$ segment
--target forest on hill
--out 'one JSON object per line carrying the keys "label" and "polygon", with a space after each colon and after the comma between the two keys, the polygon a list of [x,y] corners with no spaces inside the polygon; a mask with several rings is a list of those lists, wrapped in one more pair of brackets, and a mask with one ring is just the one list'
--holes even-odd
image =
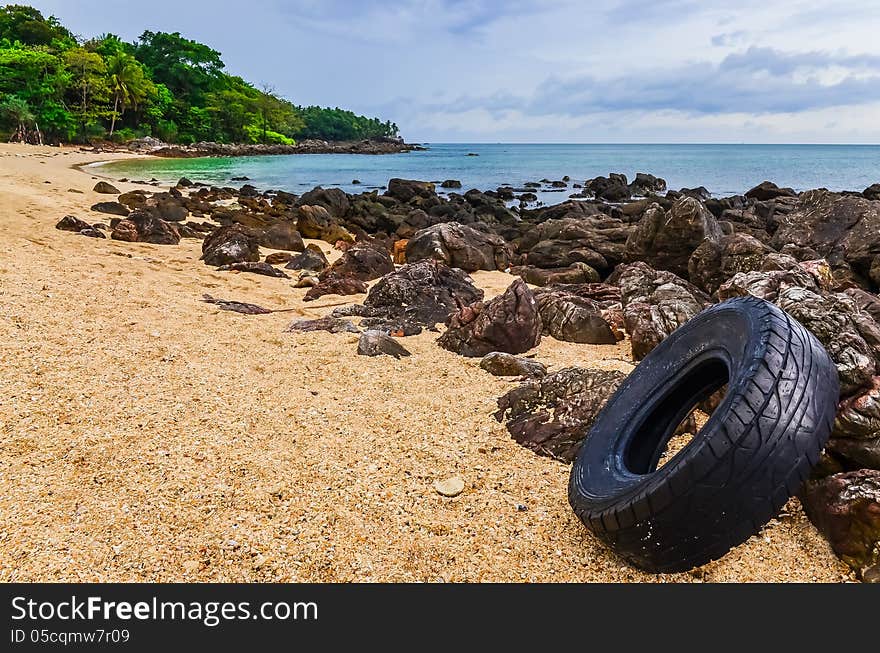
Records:
{"label": "forest on hill", "polygon": [[196,142],[294,144],[296,139],[351,140],[398,135],[397,124],[339,109],[296,105],[268,88],[258,88],[240,77],[229,74],[218,51],[176,33],[144,31],[136,42],[129,43],[110,33],[86,40],[76,37],[54,17],[44,17],[39,10],[23,5],[0,6],[0,135],[7,140],[29,142],[92,142],[110,139],[119,143],[149,135],[170,143],[190,144]]}

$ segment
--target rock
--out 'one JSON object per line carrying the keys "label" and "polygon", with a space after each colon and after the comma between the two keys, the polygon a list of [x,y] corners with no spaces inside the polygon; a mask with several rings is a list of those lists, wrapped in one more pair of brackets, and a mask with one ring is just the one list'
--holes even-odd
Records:
{"label": "rock", "polygon": [[469,276],[460,269],[453,269],[435,261],[423,261],[416,263],[410,263],[383,277],[371,288],[363,306],[370,310],[363,314],[371,319],[365,320],[365,326],[384,326],[395,331],[408,331],[407,326],[416,326],[432,328],[438,323],[444,323],[450,314],[462,306],[468,306],[483,299],[483,291],[474,286]]}
{"label": "rock", "polygon": [[267,264],[274,265],[280,265],[288,263],[292,257],[290,253],[286,252],[276,252],[270,254],[266,256],[265,261]]}
{"label": "rock", "polygon": [[623,175],[612,173],[607,177],[599,177],[589,180],[585,184],[585,188],[589,190],[596,198],[612,202],[622,202],[630,199],[632,195],[632,191],[628,185],[626,177]]}
{"label": "rock", "polygon": [[407,180],[398,178],[394,178],[389,181],[387,190],[385,195],[393,198],[405,203],[417,198],[428,199],[436,196],[434,183],[412,180]]}
{"label": "rock", "polygon": [[244,261],[223,265],[218,268],[218,271],[231,271],[244,272],[279,278],[290,279],[289,275],[274,267],[270,264],[265,262],[260,262]]}
{"label": "rock", "polygon": [[545,286],[555,284],[578,284],[598,282],[600,278],[597,271],[584,263],[576,262],[568,267],[560,268],[539,268],[531,266],[519,266],[511,268],[510,273],[519,276],[529,284],[537,286]]}
{"label": "rock", "polygon": [[301,252],[306,248],[301,235],[297,228],[295,223],[291,220],[281,220],[274,223],[265,229],[255,230],[257,235],[259,245],[272,249]]}
{"label": "rock", "polygon": [[862,195],[867,199],[876,201],[880,200],[880,184],[872,184],[863,191]]}
{"label": "rock", "polygon": [[526,381],[497,400],[499,411],[494,416],[500,422],[507,421],[506,428],[516,442],[539,454],[567,462],[573,461],[583,441],[601,410],[626,376],[623,372],[577,368],[566,368],[540,379]]}
{"label": "rock", "polygon": [[80,232],[85,229],[91,229],[92,225],[72,215],[67,215],[60,220],[55,226],[56,229],[61,230],[75,232]]}
{"label": "rock", "polygon": [[119,195],[120,191],[116,187],[109,183],[104,181],[99,181],[94,187],[93,191],[100,194],[106,194]]}
{"label": "rock", "polygon": [[542,268],[553,268],[568,267],[575,263],[584,263],[604,275],[623,260],[627,241],[634,227],[612,217],[569,213],[570,217],[548,220],[527,231],[521,238],[518,248],[520,252],[525,254],[523,263]]}
{"label": "rock", "polygon": [[239,224],[233,224],[228,226],[219,227],[209,234],[202,244],[202,259],[207,265],[218,266],[242,262],[256,262],[260,260],[258,236],[249,228]]}
{"label": "rock", "polygon": [[860,389],[857,393],[842,400],[839,405],[832,434],[833,438],[853,438],[864,440],[880,438],[880,376],[874,376],[867,386]]}
{"label": "rock", "polygon": [[111,239],[127,242],[138,242],[138,235],[137,228],[134,222],[124,219],[117,223],[111,234]]}
{"label": "rock", "polygon": [[286,330],[288,332],[303,332],[326,331],[332,333],[360,333],[360,331],[351,321],[333,317],[323,317],[323,318],[308,320],[297,320],[291,323]]}
{"label": "rock", "polygon": [[148,209],[157,217],[166,221],[173,222],[182,222],[189,216],[189,209],[181,204],[179,198],[169,197],[154,197],[147,200],[142,208]]}
{"label": "rock", "polygon": [[348,197],[341,189],[335,188],[325,189],[319,186],[301,196],[299,203],[302,205],[315,205],[320,206],[326,209],[330,215],[337,219],[342,218],[348,213],[351,205]]}
{"label": "rock", "polygon": [[874,577],[880,564],[880,471],[864,469],[856,471],[840,473],[818,480],[807,481],[801,496],[801,501],[807,516],[829,542],[836,553],[863,578],[867,576]]}
{"label": "rock", "polygon": [[531,359],[519,357],[503,352],[491,352],[482,358],[480,365],[482,369],[495,376],[512,376],[535,377],[544,377],[547,373],[547,368],[541,363]]}
{"label": "rock", "polygon": [[437,493],[445,497],[453,498],[459,495],[463,492],[465,485],[464,481],[460,477],[454,476],[449,478],[435,481],[434,483],[434,487]]}
{"label": "rock", "polygon": [[859,288],[849,288],[844,291],[848,295],[855,301],[860,311],[864,312],[870,315],[880,325],[880,298],[876,295],[863,290]]}
{"label": "rock", "polygon": [[310,244],[300,253],[290,258],[285,269],[302,270],[306,270],[320,273],[327,268],[329,264],[324,254],[318,246]]}
{"label": "rock", "polygon": [[384,332],[376,330],[369,330],[362,333],[359,339],[357,351],[358,355],[372,356],[387,355],[392,356],[397,359],[410,356],[410,352],[401,345],[393,338]]}
{"label": "rock", "polygon": [[419,231],[408,241],[406,248],[406,259],[409,263],[424,260],[437,260],[451,267],[460,268],[467,272],[473,272],[479,270],[505,270],[509,265],[509,250],[504,240],[498,236],[482,232],[456,222],[449,222],[435,225]]}
{"label": "rock", "polygon": [[180,241],[180,235],[176,227],[146,211],[142,210],[137,210],[130,213],[126,221],[134,224],[137,232],[137,242],[168,245],[177,245]]}
{"label": "rock", "polygon": [[367,286],[363,281],[349,277],[343,277],[336,275],[329,275],[320,279],[318,284],[311,287],[304,297],[303,301],[313,301],[325,295],[335,295],[346,296],[365,293],[367,292]]}
{"label": "rock", "polygon": [[867,439],[851,438],[842,438],[832,437],[826,447],[826,451],[832,452],[839,458],[844,460],[853,467],[880,470],[880,437]]}
{"label": "rock", "polygon": [[96,228],[88,228],[82,229],[79,233],[79,235],[94,238],[102,239],[106,238],[105,234],[100,230]]}
{"label": "rock", "polygon": [[818,292],[819,288],[814,277],[805,270],[796,264],[786,269],[766,269],[769,256],[761,271],[738,273],[718,288],[717,293],[720,302],[733,297],[752,295],[771,302],[775,302],[780,292],[788,287],[796,287],[809,289]]}
{"label": "rock", "polygon": [[729,235],[725,235],[716,240],[706,240],[695,249],[688,262],[688,270],[690,281],[709,294],[714,294],[721,285],[736,274],[742,272],[748,272],[760,270],[766,257],[772,250],[752,236],[740,232]]}
{"label": "rock", "polygon": [[449,317],[447,330],[438,340],[438,344],[445,349],[469,357],[481,357],[495,350],[513,354],[526,352],[540,343],[542,324],[534,296],[524,281],[517,278],[503,294],[486,303],[478,302],[461,309]]}
{"label": "rock", "polygon": [[118,202],[110,201],[112,202],[100,202],[91,206],[91,210],[96,212],[127,217],[130,212],[128,208]]}
{"label": "rock", "polygon": [[355,239],[350,232],[337,222],[323,206],[315,205],[303,205],[296,208],[297,222],[297,229],[303,237],[321,240],[333,244],[339,241],[353,243]]}
{"label": "rock", "polygon": [[632,194],[635,195],[643,196],[649,193],[657,193],[665,191],[667,187],[666,181],[651,174],[638,172],[634,180],[629,185]]}
{"label": "rock", "polygon": [[332,275],[353,277],[362,281],[370,281],[395,271],[395,267],[388,251],[363,243],[357,243],[349,249],[326,270],[322,275]]}
{"label": "rock", "polygon": [[295,288],[312,288],[318,285],[321,282],[316,273],[301,269],[293,286]]}
{"label": "rock", "polygon": [[351,182],[352,185],[360,185],[363,183],[358,179],[353,179]]}
{"label": "rock", "polygon": [[176,187],[186,188],[191,187],[194,185],[192,181],[185,177],[183,177],[177,182]]}
{"label": "rock", "polygon": [[640,360],[677,328],[695,316],[711,303],[707,295],[690,283],[670,272],[655,270],[643,262],[637,262],[623,267],[616,272],[617,282],[621,290],[621,297],[625,327],[631,338],[634,360]]}
{"label": "rock", "polygon": [[449,179],[444,181],[440,184],[442,188],[451,189],[458,189],[463,187],[460,181],[456,180]]}
{"label": "rock", "polygon": [[746,198],[754,199],[760,201],[764,201],[776,199],[780,197],[797,197],[796,193],[790,188],[780,188],[775,183],[768,181],[764,181],[744,194]]}
{"label": "rock", "polygon": [[393,262],[397,265],[403,265],[407,263],[406,258],[406,247],[409,240],[403,239],[394,242],[392,250],[392,256]]}
{"label": "rock", "polygon": [[616,344],[617,339],[602,315],[602,307],[595,301],[564,290],[565,289],[540,289],[534,293],[543,327],[543,333],[562,341],[586,344]]}
{"label": "rock", "polygon": [[688,272],[688,263],[692,254],[705,240],[718,241],[723,236],[717,221],[707,209],[697,200],[686,197],[676,201],[669,211],[664,211],[657,203],[648,208],[627,241],[625,255],[628,262],[644,261],[656,269],[670,271],[680,276],[686,276]]}

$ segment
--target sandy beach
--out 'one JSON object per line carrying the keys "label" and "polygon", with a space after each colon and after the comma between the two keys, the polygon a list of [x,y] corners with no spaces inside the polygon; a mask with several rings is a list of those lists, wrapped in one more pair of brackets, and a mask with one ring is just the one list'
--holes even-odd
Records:
{"label": "sandy beach", "polygon": [[[53,228],[64,214],[100,221],[87,207],[103,198],[92,192],[94,171],[73,166],[118,156],[47,147],[1,145],[0,150],[0,542],[0,581],[541,581],[564,582],[845,581],[853,576],[805,517],[796,499],[758,535],[719,560],[689,574],[655,576],[634,570],[596,541],[575,517],[566,500],[569,466],[534,454],[514,443],[492,416],[496,399],[513,385],[480,370],[478,362],[440,349],[430,331],[403,341],[414,356],[400,360],[356,356],[356,334],[284,333],[292,318],[325,316],[341,298],[325,297],[309,306],[288,280],[216,271],[200,262],[200,242],[190,239],[172,247],[91,239]],[[629,344],[592,346],[545,339],[533,353],[552,369],[575,365],[631,370]],[[199,301],[203,293],[295,312],[253,316],[225,312]],[[490,297],[503,291],[513,278],[499,271],[472,275]],[[438,495],[433,482],[454,475],[465,480],[465,492],[453,499]]]}

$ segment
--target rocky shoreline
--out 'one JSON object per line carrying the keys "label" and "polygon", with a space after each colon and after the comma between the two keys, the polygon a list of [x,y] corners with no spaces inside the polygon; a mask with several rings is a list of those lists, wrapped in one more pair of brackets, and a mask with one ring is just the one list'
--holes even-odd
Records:
{"label": "rocky shoreline", "polygon": [[[546,338],[598,346],[630,339],[633,362],[640,360],[675,329],[715,302],[751,294],[776,304],[798,320],[823,343],[838,368],[842,395],[831,441],[800,496],[809,518],[864,581],[880,580],[880,238],[880,184],[858,192],[834,193],[821,188],[800,193],[765,181],[743,195],[713,199],[704,188],[666,192],[664,180],[641,173],[632,184],[621,174],[574,183],[578,197],[549,207],[533,207],[521,196],[542,184],[566,190],[570,180],[441,195],[433,183],[392,178],[386,191],[354,194],[318,187],[302,195],[245,187],[208,187],[183,179],[167,192],[121,192],[102,181],[95,190],[116,198],[91,207],[105,222],[66,215],[56,227],[90,237],[173,246],[183,238],[202,239],[202,261],[220,271],[251,273],[291,279],[293,288],[304,289],[306,302],[326,296],[364,296],[359,303],[343,302],[327,318],[294,322],[291,331],[361,332],[358,354],[408,356],[400,339],[429,329],[441,333],[436,345],[465,357],[485,357],[482,367],[490,373],[522,377],[522,384],[499,398],[497,415],[515,440],[538,454],[572,461],[591,422],[624,375],[595,369],[569,368],[550,373],[537,361],[520,357]],[[468,275],[479,270],[508,272],[511,282],[506,292],[488,302]],[[253,304],[209,298],[223,308],[250,315],[271,312]],[[693,433],[714,407],[712,399],[702,405],[695,421],[681,425],[682,433]],[[331,265],[320,248],[303,241],[314,238],[342,252]],[[260,247],[278,250],[265,257]]]}
{"label": "rocky shoreline", "polygon": [[[119,147],[117,151],[125,151],[165,158],[235,157],[304,154],[360,154],[371,155],[392,154],[426,150],[422,145],[405,143],[401,138],[379,138],[350,141],[333,142],[316,140],[304,140],[293,145],[237,144],[227,144],[212,142],[201,142],[190,145],[174,145],[148,137],[132,141]],[[106,151],[108,146],[102,146],[101,150]]]}

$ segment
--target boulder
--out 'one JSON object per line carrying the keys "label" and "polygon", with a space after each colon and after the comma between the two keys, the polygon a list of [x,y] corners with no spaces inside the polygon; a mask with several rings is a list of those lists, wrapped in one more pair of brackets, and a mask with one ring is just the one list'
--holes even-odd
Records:
{"label": "boulder", "polygon": [[85,229],[91,229],[92,225],[72,215],[67,215],[60,220],[55,226],[56,229],[61,230],[75,232],[80,232]]}
{"label": "boulder", "polygon": [[319,186],[299,197],[299,203],[303,205],[320,206],[326,209],[331,216],[337,219],[345,217],[349,210],[351,205],[348,197],[345,192],[338,188],[325,189]]}
{"label": "boulder", "polygon": [[804,510],[810,520],[829,542],[836,553],[865,580],[880,580],[880,471],[863,469],[856,471],[840,473],[817,480],[811,480],[806,483],[801,498]]}
{"label": "boulder", "polygon": [[544,288],[534,293],[543,327],[543,335],[549,335],[558,340],[583,344],[614,344],[618,341],[611,328],[602,316],[602,307],[596,301],[559,288],[548,289]]}
{"label": "boulder", "polygon": [[667,187],[666,181],[651,174],[638,172],[633,181],[629,184],[630,190],[633,195],[643,196],[649,193],[657,193],[665,191]]}
{"label": "boulder", "polygon": [[780,188],[775,183],[768,181],[764,181],[759,184],[745,193],[746,198],[754,199],[760,201],[764,201],[776,199],[780,197],[796,197],[796,193],[790,188]]}
{"label": "boulder", "polygon": [[465,307],[452,314],[447,321],[448,329],[437,341],[441,347],[467,357],[481,357],[493,351],[500,351],[513,354],[523,353],[540,344],[542,325],[535,297],[524,281],[517,278],[503,294],[486,303],[478,302]]}
{"label": "boulder", "polygon": [[558,268],[570,266],[575,263],[584,263],[605,275],[623,260],[627,241],[634,227],[614,218],[581,214],[577,216],[548,220],[527,231],[521,238],[518,249],[523,255],[523,264],[544,268]]}
{"label": "boulder", "polygon": [[573,461],[598,414],[626,376],[623,372],[580,368],[566,368],[540,379],[528,380],[498,399],[498,411],[494,417],[500,422],[506,421],[506,428],[516,442],[539,454],[567,462]]}
{"label": "boulder", "polygon": [[584,263],[577,262],[568,267],[560,268],[539,268],[532,266],[519,266],[511,268],[510,273],[519,276],[529,284],[537,286],[545,286],[555,284],[578,284],[598,282],[600,278],[597,271]]}
{"label": "boulder", "polygon": [[433,183],[413,180],[407,180],[398,178],[394,178],[389,181],[388,188],[385,195],[392,198],[405,203],[417,198],[428,199],[436,197],[435,187]]}
{"label": "boulder", "polygon": [[118,202],[112,201],[108,202],[100,202],[91,206],[91,210],[96,212],[125,217],[127,217],[130,212],[128,208]]}
{"label": "boulder", "polygon": [[626,332],[630,335],[634,360],[641,360],[671,333],[711,304],[709,297],[692,284],[670,272],[655,270],[643,262],[637,262],[623,267],[615,272],[616,281],[620,288]]}
{"label": "boulder", "polygon": [[101,194],[106,194],[119,195],[121,191],[111,184],[105,181],[99,181],[92,190],[95,192]]}
{"label": "boulder", "polygon": [[494,376],[517,376],[535,378],[546,376],[547,370],[543,364],[532,359],[519,357],[503,352],[492,352],[481,358],[480,367]]}
{"label": "boulder", "polygon": [[714,294],[723,283],[738,273],[760,270],[766,257],[773,250],[752,236],[740,232],[729,235],[725,235],[716,240],[706,239],[693,253],[688,262],[688,272],[690,281],[709,294]]}
{"label": "boulder", "polygon": [[498,236],[479,231],[471,227],[454,222],[435,225],[419,231],[408,241],[406,248],[406,259],[409,263],[424,260],[437,260],[451,267],[460,268],[467,272],[473,272],[479,270],[505,270],[509,265],[509,250],[504,240]]}
{"label": "boulder", "polygon": [[291,220],[280,220],[263,229],[256,230],[259,245],[272,249],[301,252],[306,248],[302,236],[298,230],[295,222]]}
{"label": "boulder", "polygon": [[111,239],[127,242],[138,242],[138,235],[137,228],[134,222],[126,219],[123,219],[116,224],[111,234]]}
{"label": "boulder", "polygon": [[611,202],[622,202],[630,199],[632,195],[632,191],[627,182],[627,178],[621,174],[612,173],[607,177],[598,177],[587,181],[584,186],[591,192],[593,196],[599,199]]}
{"label": "boulder", "polygon": [[448,189],[458,189],[462,188],[462,183],[457,180],[448,179],[444,181],[440,184],[441,188]]}
{"label": "boulder", "polygon": [[306,270],[321,273],[330,265],[320,247],[314,244],[310,244],[300,253],[291,257],[286,266],[286,269],[299,270]]}
{"label": "boulder", "polygon": [[876,201],[880,201],[880,184],[872,184],[863,191],[862,195],[867,199]]}
{"label": "boulder", "polygon": [[675,202],[669,211],[664,211],[657,203],[648,208],[627,241],[625,255],[627,262],[644,261],[656,269],[669,271],[681,276],[688,275],[688,262],[695,250],[706,240],[717,241],[722,237],[722,232],[715,217],[698,201],[692,198],[685,197]]}
{"label": "boulder", "polygon": [[354,278],[335,275],[327,275],[319,280],[318,284],[311,287],[304,297],[302,301],[313,301],[325,295],[335,295],[346,296],[365,293],[367,292],[367,286],[363,281]]}
{"label": "boulder", "polygon": [[260,260],[259,241],[258,237],[254,231],[240,224],[231,224],[233,225],[219,227],[209,234],[202,244],[202,259],[207,265],[218,266],[242,262],[256,262]]}
{"label": "boulder", "polygon": [[333,244],[340,240],[345,242],[354,243],[354,238],[351,233],[336,221],[325,207],[318,205],[303,205],[296,208],[297,224],[297,229],[303,237],[321,240]]}
{"label": "boulder", "polygon": [[843,438],[850,439],[869,440],[880,438],[880,376],[874,376],[865,387],[859,389],[857,393],[842,400],[839,405],[832,434],[832,439]]}
{"label": "boulder", "polygon": [[176,227],[165,221],[144,210],[137,210],[130,213],[126,221],[134,224],[137,232],[137,241],[147,243],[169,245],[177,245],[180,241],[180,235]]}
{"label": "boulder", "polygon": [[344,252],[342,256],[333,263],[321,276],[333,275],[358,279],[362,281],[370,281],[395,271],[395,267],[388,251],[365,243],[357,243],[352,247]]}

